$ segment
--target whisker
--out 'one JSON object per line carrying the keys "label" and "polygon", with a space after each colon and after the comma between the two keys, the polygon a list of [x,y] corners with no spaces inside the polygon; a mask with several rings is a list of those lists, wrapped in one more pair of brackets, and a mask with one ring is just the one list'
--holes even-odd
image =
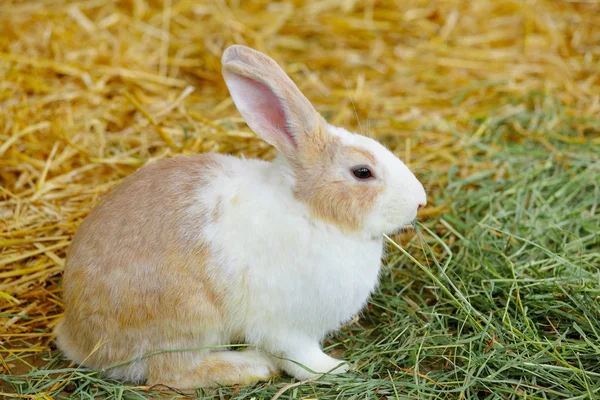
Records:
{"label": "whisker", "polygon": [[366,132],[366,136],[372,138],[373,138],[373,136],[370,131],[370,115],[373,109],[372,106],[369,110],[368,117],[367,115]]}
{"label": "whisker", "polygon": [[359,128],[361,134],[364,135],[364,133],[357,111],[356,107],[351,95],[350,94],[348,84],[346,79],[343,73],[341,73],[344,80],[344,82],[348,97],[350,100],[353,107],[358,124]]}

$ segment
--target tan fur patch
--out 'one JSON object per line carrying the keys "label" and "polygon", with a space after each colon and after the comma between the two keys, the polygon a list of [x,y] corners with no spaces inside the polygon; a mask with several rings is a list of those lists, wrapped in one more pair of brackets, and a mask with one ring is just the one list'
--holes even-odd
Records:
{"label": "tan fur patch", "polygon": [[320,116],[315,131],[306,133],[299,138],[299,147],[298,154],[294,156],[292,162],[295,161],[305,167],[331,164],[334,162],[335,150],[340,148],[340,143],[339,139],[328,134],[324,122]]}
{"label": "tan fur patch", "polygon": [[[181,347],[193,347],[202,342],[206,327],[217,331],[222,322],[222,300],[216,294],[204,268],[214,260],[208,246],[197,242],[198,233],[209,220],[219,217],[220,211],[201,209],[195,194],[223,169],[216,157],[209,155],[197,155],[160,161],[140,169],[112,190],[81,224],[70,247],[65,268],[63,297],[65,305],[65,317],[57,331],[59,347],[80,362],[87,357],[99,340],[106,343],[85,361],[88,366],[100,368],[115,364],[152,351],[165,349],[171,345],[169,339],[177,338]],[[202,321],[202,325],[191,325],[189,321]]]}
{"label": "tan fur patch", "polygon": [[[172,364],[181,364],[181,356],[177,356],[177,353],[163,354],[149,362],[149,371],[148,384],[161,384],[182,389],[189,389],[201,387],[214,387],[220,385],[228,386],[237,385],[248,385],[257,381],[268,379],[267,377],[257,375],[257,367],[262,373],[264,366],[260,365],[250,356],[243,356],[247,352],[215,351],[203,355],[188,364],[188,371],[179,375],[164,374],[164,367],[170,372]],[[269,377],[278,375],[278,371],[272,371]],[[161,371],[158,378],[154,375],[157,371]],[[169,380],[164,380],[168,376],[172,376]],[[189,369],[194,364],[195,368]]]}
{"label": "tan fur patch", "polygon": [[369,164],[374,166],[378,164],[376,157],[369,151],[359,147],[350,146],[342,148],[342,152],[350,157],[358,157],[366,159],[369,161]]}
{"label": "tan fur patch", "polygon": [[329,136],[324,132],[316,137],[320,146],[310,147],[308,151],[302,153],[302,164],[294,166],[297,174],[295,193],[297,199],[307,204],[315,217],[337,226],[344,231],[356,231],[361,229],[364,216],[372,209],[378,197],[384,189],[383,184],[375,181],[361,182],[349,180],[344,176],[339,176],[340,166],[349,158],[364,160],[372,165],[376,165],[376,159],[369,151],[355,147],[343,147],[337,138]]}
{"label": "tan fur patch", "polygon": [[[204,297],[214,308],[213,312],[207,314],[210,315],[221,314],[224,307],[224,301],[223,294],[218,292],[213,285],[210,277],[207,272],[209,269],[209,265],[214,265],[215,258],[211,251],[210,246],[203,242],[194,249],[192,260],[197,267],[195,278],[202,287]],[[207,323],[207,321],[203,321],[203,323]]]}

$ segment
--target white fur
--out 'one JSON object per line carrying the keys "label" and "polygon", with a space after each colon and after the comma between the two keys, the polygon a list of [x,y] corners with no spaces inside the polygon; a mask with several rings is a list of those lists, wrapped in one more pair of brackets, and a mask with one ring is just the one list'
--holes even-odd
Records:
{"label": "white fur", "polygon": [[[239,336],[271,353],[300,362],[316,372],[327,372],[342,362],[325,355],[320,349],[320,342],[326,335],[354,316],[364,305],[377,284],[383,245],[381,239],[371,240],[361,236],[344,234],[335,227],[310,218],[308,208],[293,198],[293,179],[286,161],[280,157],[274,164],[259,161],[226,158],[228,172],[215,180],[209,191],[203,190],[198,196],[199,207],[214,207],[219,200],[223,205],[223,213],[216,223],[207,226],[202,235],[221,258],[215,265],[227,265],[226,269],[212,270],[210,274],[216,287],[227,293],[227,329],[233,337]],[[280,365],[288,372],[297,377],[303,378],[312,375],[290,362],[280,361]]]}

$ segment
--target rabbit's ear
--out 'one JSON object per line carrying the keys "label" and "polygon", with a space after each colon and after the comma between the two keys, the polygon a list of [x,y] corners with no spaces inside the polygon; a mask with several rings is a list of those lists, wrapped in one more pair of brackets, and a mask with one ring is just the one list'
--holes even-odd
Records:
{"label": "rabbit's ear", "polygon": [[224,78],[236,106],[251,129],[266,141],[274,146],[292,160],[298,159],[299,154],[318,146],[326,134],[323,128],[323,119],[294,83],[273,59],[257,51],[241,45],[235,45],[226,49],[222,57],[223,73]]}

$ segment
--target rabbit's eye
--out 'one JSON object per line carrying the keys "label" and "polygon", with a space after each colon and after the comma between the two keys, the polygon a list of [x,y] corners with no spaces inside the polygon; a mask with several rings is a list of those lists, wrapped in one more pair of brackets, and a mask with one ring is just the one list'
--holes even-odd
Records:
{"label": "rabbit's eye", "polygon": [[361,168],[354,169],[352,172],[355,177],[362,180],[371,178],[373,176],[369,168],[363,167],[359,167]]}

